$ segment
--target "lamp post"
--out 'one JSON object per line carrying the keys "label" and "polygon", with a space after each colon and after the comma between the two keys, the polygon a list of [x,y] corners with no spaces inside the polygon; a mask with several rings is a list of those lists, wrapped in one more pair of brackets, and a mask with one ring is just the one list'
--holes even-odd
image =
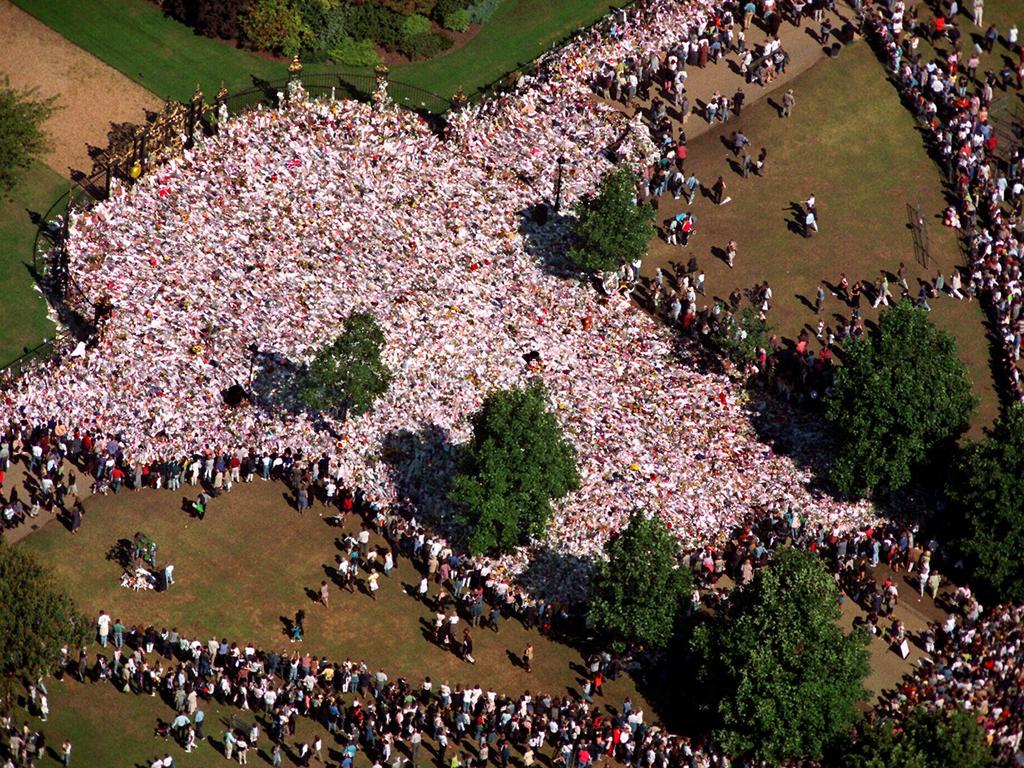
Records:
{"label": "lamp post", "polygon": [[560,213],[560,204],[562,188],[562,180],[563,168],[566,162],[565,156],[560,155],[557,160],[557,170],[555,190],[555,212],[556,214]]}
{"label": "lamp post", "polygon": [[259,351],[258,345],[254,342],[247,347],[250,354],[250,364],[248,382],[248,386],[250,398],[252,398],[252,386],[253,382],[255,358]]}

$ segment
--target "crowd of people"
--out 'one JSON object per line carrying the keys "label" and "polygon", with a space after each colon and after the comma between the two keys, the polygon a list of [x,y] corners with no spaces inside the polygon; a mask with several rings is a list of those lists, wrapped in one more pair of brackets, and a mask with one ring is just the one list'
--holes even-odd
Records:
{"label": "crowd of people", "polygon": [[[1024,153],[1020,145],[1005,153],[989,113],[998,92],[1019,94],[1024,76],[1024,53],[1016,40],[1016,26],[1010,31],[1012,52],[1017,58],[1017,71],[1006,65],[1000,75],[994,71],[978,72],[981,53],[999,36],[994,24],[986,30],[984,47],[977,43],[962,49],[954,11],[944,2],[930,25],[898,2],[888,14],[879,9],[867,20],[871,36],[884,51],[905,101],[925,126],[930,143],[941,158],[956,201],[944,215],[944,224],[961,230],[969,260],[963,282],[967,293],[985,298],[1002,346],[1001,361],[1008,388],[1016,399],[1024,400],[1024,385],[1019,364],[1024,321],[1022,317],[1021,280],[1022,206],[1024,202]],[[930,40],[940,53],[931,60],[918,51],[921,39]],[[960,275],[952,277],[950,289],[960,293]]]}
{"label": "crowd of people", "polygon": [[[868,505],[839,502],[806,489],[810,473],[759,440],[749,416],[775,407],[753,402],[725,376],[695,370],[671,334],[624,300],[601,298],[588,286],[566,278],[562,257],[572,229],[561,219],[538,225],[523,214],[553,196],[558,158],[566,159],[561,199],[571,205],[609,169],[607,153],[639,170],[657,156],[646,125],[594,100],[590,73],[643,52],[667,50],[682,29],[710,22],[713,4],[657,1],[620,16],[612,31],[581,36],[511,94],[455,114],[443,140],[414,114],[348,102],[291,100],[280,109],[250,111],[228,121],[221,132],[79,218],[70,228],[71,273],[94,305],[108,307],[95,346],[23,376],[10,396],[12,411],[28,431],[47,433],[57,443],[91,435],[105,450],[92,478],[106,488],[116,467],[129,479],[187,461],[246,462],[329,455],[338,486],[363,488],[388,503],[408,503],[429,523],[449,517],[438,468],[451,461],[451,446],[469,437],[469,418],[487,391],[542,379],[565,431],[578,449],[582,487],[561,506],[542,548],[592,558],[634,507],[658,509],[683,541],[698,541],[732,527],[746,509],[771,503],[790,503],[831,524],[855,525],[872,514]],[[355,309],[375,313],[389,340],[383,357],[395,375],[391,387],[368,414],[340,421],[329,414],[313,414],[297,399],[298,370]],[[231,407],[222,394],[236,383],[253,393],[252,402]],[[529,556],[525,550],[501,566],[521,571]],[[577,594],[581,583],[555,578]]]}

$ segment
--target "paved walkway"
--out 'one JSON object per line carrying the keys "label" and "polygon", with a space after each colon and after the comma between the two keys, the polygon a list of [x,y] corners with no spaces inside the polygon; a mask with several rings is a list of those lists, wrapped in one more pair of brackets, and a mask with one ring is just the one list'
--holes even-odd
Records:
{"label": "paved walkway", "polygon": [[87,145],[106,147],[108,131],[112,122],[142,122],[145,118],[144,110],[158,110],[163,104],[157,97],[6,0],[0,1],[0,76],[7,75],[13,88],[38,88],[41,97],[57,96],[59,110],[44,124],[52,146],[42,159],[58,173],[66,177],[72,168],[89,173],[92,167]]}

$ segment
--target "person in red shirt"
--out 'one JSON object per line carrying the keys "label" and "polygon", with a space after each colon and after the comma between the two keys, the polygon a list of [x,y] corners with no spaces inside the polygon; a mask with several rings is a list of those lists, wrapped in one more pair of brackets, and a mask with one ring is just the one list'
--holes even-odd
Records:
{"label": "person in red shirt", "polygon": [[123,471],[116,465],[111,472],[111,485],[115,494],[119,493],[121,487],[123,483],[125,475]]}

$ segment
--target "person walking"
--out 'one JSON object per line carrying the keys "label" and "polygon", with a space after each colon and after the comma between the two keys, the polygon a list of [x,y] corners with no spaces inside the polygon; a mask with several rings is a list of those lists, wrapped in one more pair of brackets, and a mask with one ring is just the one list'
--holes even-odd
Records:
{"label": "person walking", "polygon": [[532,668],[534,653],[533,645],[528,643],[523,652],[522,657],[523,665],[527,673],[532,673]]}
{"label": "person walking", "polygon": [[327,581],[323,580],[320,587],[318,601],[325,607],[329,607],[329,587]]}
{"label": "person walking", "polygon": [[730,240],[727,245],[725,253],[726,257],[726,263],[730,269],[734,268],[734,263],[737,252],[737,245],[735,240]]}
{"label": "person walking", "polygon": [[725,201],[725,194],[727,187],[727,185],[722,176],[719,176],[712,188],[712,200],[718,205],[722,205]]}
{"label": "person walking", "polygon": [[973,18],[973,23],[978,27],[983,27],[984,11],[984,0],[973,0],[972,6]]}
{"label": "person walking", "polygon": [[818,285],[816,293],[816,314],[821,314],[824,306],[826,295],[823,279],[822,282]]}
{"label": "person walking", "polygon": [[786,118],[791,117],[793,109],[795,105],[795,97],[793,89],[789,88],[783,96],[783,104],[781,113],[781,117]]}

